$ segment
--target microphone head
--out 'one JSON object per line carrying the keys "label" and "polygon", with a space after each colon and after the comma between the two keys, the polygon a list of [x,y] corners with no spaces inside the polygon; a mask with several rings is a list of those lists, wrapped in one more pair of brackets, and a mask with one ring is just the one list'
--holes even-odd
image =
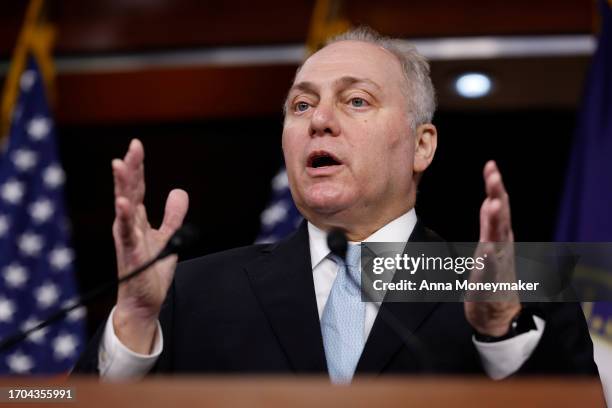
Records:
{"label": "microphone head", "polygon": [[327,238],[327,244],[332,253],[337,256],[344,260],[346,257],[348,246],[348,241],[344,232],[344,231],[338,228],[334,228],[329,231]]}
{"label": "microphone head", "polygon": [[172,254],[179,254],[179,255],[192,246],[199,240],[199,232],[197,228],[191,225],[184,224],[172,235],[163,251],[165,256]]}

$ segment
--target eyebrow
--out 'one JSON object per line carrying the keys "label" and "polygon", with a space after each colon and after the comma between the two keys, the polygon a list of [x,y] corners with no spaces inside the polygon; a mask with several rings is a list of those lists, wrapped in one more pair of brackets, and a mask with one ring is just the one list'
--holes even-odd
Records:
{"label": "eyebrow", "polygon": [[296,90],[311,93],[316,93],[316,91],[317,87],[311,82],[305,81],[293,85],[289,90],[288,94],[290,94]]}
{"label": "eyebrow", "polygon": [[380,90],[381,88],[377,83],[369,79],[365,78],[360,78],[349,76],[343,76],[334,82],[340,84],[346,87],[357,84],[367,84],[372,86]]}
{"label": "eyebrow", "polygon": [[[350,76],[344,76],[334,81],[334,85],[338,84],[345,88],[353,85],[360,84],[366,84],[374,87],[378,90],[382,89],[380,85],[373,81],[369,79],[365,78],[361,78]],[[313,83],[308,81],[304,81],[293,85],[289,90],[286,100],[285,99],[284,109],[286,109],[289,100],[289,96],[296,91],[301,91],[309,93],[316,94],[318,87]]]}
{"label": "eyebrow", "polygon": [[[382,88],[375,82],[366,78],[360,78],[349,76],[344,76],[334,81],[334,84],[338,84],[346,87],[357,84],[367,84],[373,86],[378,89]],[[312,93],[316,93],[317,86],[314,83],[307,81],[297,83],[290,88],[289,93],[298,90]]]}

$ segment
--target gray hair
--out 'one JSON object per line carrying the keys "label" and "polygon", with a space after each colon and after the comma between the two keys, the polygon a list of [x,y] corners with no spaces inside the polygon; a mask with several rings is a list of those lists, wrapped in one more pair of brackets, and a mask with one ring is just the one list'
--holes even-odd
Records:
{"label": "gray hair", "polygon": [[399,40],[383,36],[365,25],[355,29],[350,30],[331,38],[326,42],[325,46],[342,41],[361,41],[379,46],[393,54],[400,62],[407,83],[406,95],[412,120],[411,124],[413,129],[423,124],[431,123],[436,107],[435,91],[430,76],[430,67],[426,58],[418,52],[415,46],[403,43]]}

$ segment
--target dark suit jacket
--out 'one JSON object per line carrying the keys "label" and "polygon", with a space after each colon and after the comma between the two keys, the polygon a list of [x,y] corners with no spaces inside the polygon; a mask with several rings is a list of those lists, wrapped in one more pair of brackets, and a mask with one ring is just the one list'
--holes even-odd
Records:
{"label": "dark suit jacket", "polygon": [[[325,373],[327,369],[314,289],[306,223],[295,233],[277,244],[249,246],[210,255],[180,263],[160,316],[164,339],[164,350],[153,371],[168,373],[295,373],[302,374]],[[382,308],[400,321],[404,328],[414,333],[427,352],[426,362],[434,373],[483,373],[479,355],[472,342],[472,329],[465,319],[463,303],[383,303]],[[541,313],[546,322],[546,328],[539,344],[530,358],[517,373],[596,374],[592,345],[582,311],[578,304],[559,304],[540,305]],[[416,373],[423,371],[423,359],[415,356],[416,351],[382,320],[379,312],[357,367],[357,373],[382,374]],[[74,373],[97,373],[97,355],[102,332],[101,327],[77,364]],[[418,222],[410,241],[438,241],[438,237]]]}

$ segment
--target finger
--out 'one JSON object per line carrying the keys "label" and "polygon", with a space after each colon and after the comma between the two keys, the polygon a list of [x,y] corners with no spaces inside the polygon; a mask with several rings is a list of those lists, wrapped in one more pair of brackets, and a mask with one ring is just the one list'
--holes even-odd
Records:
{"label": "finger", "polygon": [[145,192],[144,171],[144,148],[139,139],[133,139],[130,144],[128,150],[124,159],[127,169],[130,188],[131,199],[137,204],[143,201]]}
{"label": "finger", "polygon": [[488,160],[483,169],[483,175],[485,179],[486,179],[489,174],[495,171],[498,171],[497,165],[495,161],[493,160]]}
{"label": "finger", "polygon": [[[481,211],[481,215],[490,220],[490,224],[493,228],[490,232],[497,235],[506,233],[511,224],[510,217],[510,209],[509,198],[504,185],[501,174],[494,161],[489,161],[485,166],[483,173],[485,181],[485,189],[487,194],[487,198],[483,204],[483,209],[486,211]],[[481,217],[481,226],[483,221]]]}
{"label": "finger", "polygon": [[114,192],[115,198],[120,197],[128,197],[129,185],[127,175],[127,168],[124,161],[120,159],[114,159],[111,164],[112,168],[114,185]]}
{"label": "finger", "polygon": [[141,141],[135,138],[131,140],[131,141],[127,151],[124,159],[129,166],[134,169],[138,167],[142,163],[144,159],[144,148]]}
{"label": "finger", "polygon": [[137,241],[134,226],[134,209],[129,200],[125,197],[120,197],[115,198],[116,226],[117,237],[124,248],[128,250],[136,246]]}
{"label": "finger", "polygon": [[493,234],[491,230],[493,226],[492,221],[492,211],[496,211],[496,205],[492,203],[492,199],[486,198],[483,202],[480,212],[480,242],[491,242]]}
{"label": "finger", "polygon": [[490,230],[491,224],[490,220],[491,216],[491,192],[490,183],[495,180],[491,180],[491,176],[498,172],[496,162],[490,159],[485,165],[483,169],[483,176],[485,184],[485,188],[486,196],[481,206],[480,213],[480,242],[490,242],[490,236],[491,238]]}
{"label": "finger", "polygon": [[499,199],[486,199],[481,209],[480,219],[481,225],[481,231],[480,242],[506,242],[511,241],[511,236],[512,232],[511,228],[510,211],[506,201]]}
{"label": "finger", "polygon": [[507,235],[509,228],[509,220],[508,211],[505,210],[505,204],[503,200],[497,198],[491,200],[489,204],[489,235],[488,240],[491,242],[502,242],[507,240]]}
{"label": "finger", "polygon": [[174,189],[169,194],[166,203],[163,221],[159,230],[163,234],[169,236],[173,234],[182,224],[188,209],[189,201],[188,195],[184,190],[178,189]]}
{"label": "finger", "polygon": [[507,211],[504,208],[505,204],[502,199],[495,198],[487,200],[486,217],[486,222],[488,226],[488,233],[487,240],[493,242],[497,241],[501,238],[500,231],[504,230],[509,222],[507,215]]}
{"label": "finger", "polygon": [[506,241],[511,227],[511,213],[510,209],[509,198],[502,180],[501,173],[497,170],[490,173],[487,182],[487,191],[489,199],[489,213],[491,224],[491,232],[494,236],[494,240],[499,241]]}
{"label": "finger", "polygon": [[492,170],[485,177],[485,189],[488,197],[494,197],[503,198],[507,195],[502,179],[501,173],[496,169]]}
{"label": "finger", "polygon": [[134,212],[135,226],[141,230],[145,230],[151,228],[150,224],[149,223],[147,214],[146,209],[146,208],[143,203],[136,205]]}

